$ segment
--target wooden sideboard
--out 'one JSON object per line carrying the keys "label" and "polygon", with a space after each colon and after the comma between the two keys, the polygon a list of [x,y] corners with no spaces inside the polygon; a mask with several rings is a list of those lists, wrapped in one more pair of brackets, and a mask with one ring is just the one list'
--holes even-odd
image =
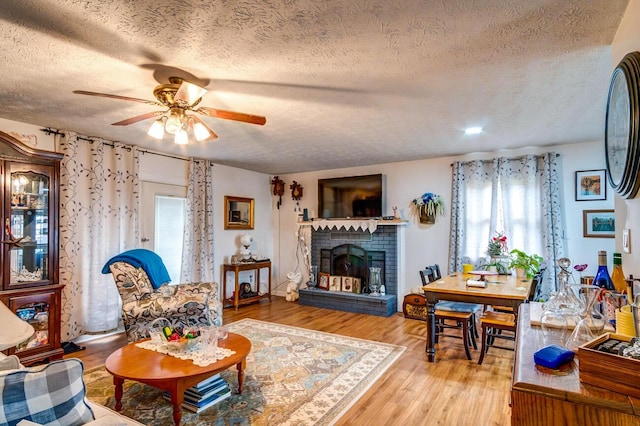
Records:
{"label": "wooden sideboard", "polygon": [[640,425],[640,399],[616,393],[594,386],[581,383],[579,379],[579,361],[578,357],[558,370],[552,370],[534,365],[533,354],[539,349],[549,344],[539,327],[531,326],[529,320],[529,304],[522,304],[520,310],[518,325],[515,357],[512,382],[512,426],[525,425],[529,426],[576,425],[586,426],[615,425]]}
{"label": "wooden sideboard", "polygon": [[[240,305],[256,302],[261,299],[267,297],[271,300],[271,287],[272,283],[271,272],[271,263],[269,260],[250,262],[234,264],[223,264],[223,299],[226,306],[233,305],[236,311]],[[240,292],[239,273],[242,271],[254,271],[255,277],[255,281],[250,290],[258,293],[254,296],[243,298],[240,297]],[[260,273],[261,269],[268,269],[268,289],[267,293],[259,294],[260,280]],[[227,272],[234,272],[234,290],[230,298],[227,294]]]}

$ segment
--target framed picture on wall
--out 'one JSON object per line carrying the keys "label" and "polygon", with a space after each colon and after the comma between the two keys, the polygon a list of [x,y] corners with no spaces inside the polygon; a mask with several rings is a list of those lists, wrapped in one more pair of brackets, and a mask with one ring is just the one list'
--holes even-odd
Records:
{"label": "framed picture on wall", "polygon": [[614,210],[583,210],[583,236],[591,238],[615,238],[615,217]]}
{"label": "framed picture on wall", "polygon": [[576,201],[606,200],[606,186],[607,186],[604,169],[600,170],[595,170],[575,171],[576,189],[575,197]]}

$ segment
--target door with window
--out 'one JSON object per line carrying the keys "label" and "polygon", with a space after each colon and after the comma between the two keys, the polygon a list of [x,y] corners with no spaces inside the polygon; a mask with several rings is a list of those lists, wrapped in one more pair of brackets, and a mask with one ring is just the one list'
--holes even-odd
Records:
{"label": "door with window", "polygon": [[184,230],[186,214],[186,202],[187,188],[184,186],[164,184],[149,182],[142,182],[141,225],[141,247],[155,252],[161,257],[168,271],[172,285],[180,282],[184,235]]}

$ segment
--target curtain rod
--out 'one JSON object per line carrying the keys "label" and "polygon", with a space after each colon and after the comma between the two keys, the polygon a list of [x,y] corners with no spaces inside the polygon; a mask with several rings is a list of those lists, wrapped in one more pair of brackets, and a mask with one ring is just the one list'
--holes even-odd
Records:
{"label": "curtain rod", "polygon": [[[473,160],[461,161],[461,164],[465,164],[465,165],[475,161],[479,161],[483,163],[488,163],[493,162],[495,158],[493,159],[477,160]],[[526,155],[522,155],[514,157],[508,158],[510,160],[519,160],[525,158],[529,155],[539,156],[545,154],[530,154]],[[556,153],[556,158],[561,156],[559,153]],[[450,166],[453,166],[453,163],[451,163]]]}
{"label": "curtain rod", "polygon": [[[137,148],[139,152],[152,154],[185,161],[189,161],[192,159],[189,158],[168,154],[158,152],[140,148]],[[58,130],[47,127],[40,130],[50,135],[51,134],[65,136],[67,134]],[[78,139],[86,141],[92,143],[96,141],[93,139],[80,136],[77,136]],[[103,141],[104,144],[113,148],[115,143]],[[129,146],[124,148],[130,151],[131,149]],[[194,159],[195,162],[201,161]]]}

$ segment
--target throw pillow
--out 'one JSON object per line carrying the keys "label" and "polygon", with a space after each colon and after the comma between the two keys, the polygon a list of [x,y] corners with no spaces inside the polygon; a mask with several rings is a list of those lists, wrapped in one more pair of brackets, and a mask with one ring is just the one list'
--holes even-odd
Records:
{"label": "throw pillow", "polygon": [[86,390],[83,380],[84,367],[81,361],[77,359],[68,359],[53,362],[40,369],[36,368],[27,368],[4,373],[0,373],[0,424],[15,425],[23,419],[47,426],[67,425],[71,426],[82,425],[94,419],[93,413],[85,401]]}

